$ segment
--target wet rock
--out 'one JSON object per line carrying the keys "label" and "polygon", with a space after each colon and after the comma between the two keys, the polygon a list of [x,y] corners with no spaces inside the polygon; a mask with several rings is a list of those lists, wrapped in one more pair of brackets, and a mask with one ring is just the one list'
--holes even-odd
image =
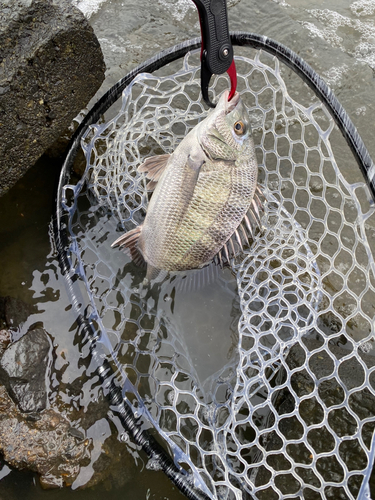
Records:
{"label": "wet rock", "polygon": [[126,446],[123,442],[120,442],[115,434],[111,434],[101,445],[101,453],[93,465],[94,474],[84,487],[93,487],[101,482],[108,491],[114,488],[119,488],[123,486],[132,479],[137,472],[135,463]]}
{"label": "wet rock", "polygon": [[20,412],[4,387],[0,386],[0,452],[7,464],[17,469],[27,469],[40,474],[40,482],[43,488],[53,488],[73,485],[74,488],[88,488],[102,483],[107,490],[122,486],[133,477],[136,472],[136,465],[125,444],[118,440],[116,430],[103,418],[96,421],[86,432],[74,427],[75,423],[70,421],[55,409],[47,409],[35,414],[27,414]]}
{"label": "wet rock", "polygon": [[136,471],[136,466],[126,444],[118,439],[118,433],[116,427],[108,421],[107,416],[110,406],[100,387],[95,384],[91,396],[95,399],[82,406],[77,406],[77,399],[86,389],[87,378],[80,376],[71,383],[66,397],[61,398],[52,390],[50,408],[45,408],[47,400],[48,381],[54,368],[50,371],[52,345],[48,334],[41,328],[34,328],[19,340],[8,347],[0,360],[0,378],[10,391],[0,385],[0,451],[9,465],[19,469],[28,469],[39,473],[42,488],[60,487],[66,485],[75,488],[86,488],[104,483],[105,488],[109,489],[121,486],[131,479]]}
{"label": "wet rock", "polygon": [[0,355],[1,357],[3,353],[6,348],[7,348],[11,341],[11,333],[9,330],[3,329],[1,330],[0,331]]}
{"label": "wet rock", "polygon": [[47,407],[47,386],[46,388],[47,373],[51,358],[52,343],[46,332],[41,327],[30,331],[19,340],[6,349],[0,361],[0,380],[5,386],[15,402],[19,407],[22,412],[39,412]]}
{"label": "wet rock", "polygon": [[42,154],[51,145],[58,139],[81,109],[85,107],[104,79],[104,67],[103,56],[98,41],[92,29],[81,12],[73,6],[69,0],[0,0],[0,45],[1,49],[0,64],[0,195],[9,189]]}
{"label": "wet rock", "polygon": [[80,112],[58,138],[45,152],[46,156],[53,159],[61,158],[66,152],[68,146],[70,142],[71,137],[82,121],[87,113],[89,109],[85,108],[80,111]]}
{"label": "wet rock", "polygon": [[46,488],[59,487],[72,484],[79,473],[81,465],[86,465],[89,461],[91,440],[87,439],[82,440],[71,435],[71,425],[62,415],[51,409],[47,409],[40,413],[35,420],[20,412],[4,388],[0,386],[0,449],[6,462],[13,467],[20,469],[26,468],[40,474],[41,485]]}
{"label": "wet rock", "polygon": [[[106,419],[111,406],[101,389],[94,396],[95,400],[84,406],[77,408],[68,407],[67,403],[63,404],[59,402],[58,409],[68,417],[72,424],[79,423],[80,430],[73,426],[68,432],[79,440],[89,436],[92,440],[90,462],[87,467],[81,467],[80,473],[72,487],[77,488],[90,488],[102,483],[106,489],[118,488],[122,486],[133,477],[136,472],[136,467],[133,459],[130,455],[126,444],[118,439],[118,430]],[[75,384],[75,394],[81,393],[83,380],[81,379]]]}
{"label": "wet rock", "polygon": [[8,296],[4,297],[0,297],[0,321],[8,328],[14,329],[18,329],[27,319],[30,314],[34,312],[34,308],[30,305],[17,298]]}

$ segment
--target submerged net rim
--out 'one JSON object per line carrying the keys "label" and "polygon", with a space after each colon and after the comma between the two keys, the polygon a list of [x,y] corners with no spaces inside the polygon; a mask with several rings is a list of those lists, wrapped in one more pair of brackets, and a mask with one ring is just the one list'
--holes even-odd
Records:
{"label": "submerged net rim", "polygon": [[[71,273],[67,252],[68,230],[62,220],[62,200],[63,188],[69,181],[74,160],[81,145],[81,140],[90,125],[96,122],[121,96],[123,91],[139,73],[147,72],[151,73],[170,63],[183,57],[189,52],[200,47],[201,43],[199,37],[174,46],[158,54],[143,63],[129,73],[102,96],[84,118],[73,137],[61,172],[56,199],[56,216],[53,222],[54,237],[61,269],[66,282],[68,293],[77,316],[77,322],[81,328],[83,342],[89,342],[91,355],[97,362],[99,375],[109,395],[114,411],[120,419],[122,424],[132,437],[135,443],[142,447],[149,457],[159,465],[180,491],[190,498],[199,500],[208,497],[193,486],[187,475],[179,468],[158,443],[144,430],[140,428],[139,423],[123,400],[121,390],[114,382],[113,371],[106,359],[98,355],[96,348],[97,332],[94,325],[82,315],[80,293],[75,274]],[[345,138],[355,157],[372,195],[375,201],[375,166],[357,130],[347,114],[329,87],[310,66],[291,50],[268,37],[249,33],[231,33],[231,40],[233,45],[262,49],[279,59],[296,73],[314,92],[325,105]],[[363,482],[358,498],[362,496],[368,484],[368,476]]]}

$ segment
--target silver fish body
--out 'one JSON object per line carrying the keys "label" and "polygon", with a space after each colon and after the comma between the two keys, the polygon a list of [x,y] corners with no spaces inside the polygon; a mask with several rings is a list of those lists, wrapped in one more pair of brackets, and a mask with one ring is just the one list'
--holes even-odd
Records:
{"label": "silver fish body", "polygon": [[124,246],[130,249],[133,259],[139,263],[143,260],[147,263],[148,268],[169,271],[178,271],[202,267],[216,256],[235,232],[247,213],[253,201],[257,183],[258,168],[248,112],[238,93],[228,103],[228,91],[222,94],[215,109],[186,136],[171,155],[164,155],[147,159],[138,169],[142,172],[146,172],[150,181],[147,188],[154,189],[147,211],[144,223],[116,240],[112,246]]}

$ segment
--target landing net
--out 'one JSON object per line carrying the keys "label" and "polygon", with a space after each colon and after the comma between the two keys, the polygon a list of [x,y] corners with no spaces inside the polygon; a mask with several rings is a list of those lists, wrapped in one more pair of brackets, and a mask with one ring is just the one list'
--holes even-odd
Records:
{"label": "landing net", "polygon": [[[236,58],[240,94],[249,109],[259,165],[259,181],[266,198],[261,228],[250,247],[223,269],[213,266],[184,278],[172,277],[151,292],[142,286],[144,271],[136,267],[127,255],[109,246],[121,233],[142,222],[148,203],[144,177],[136,170],[147,156],[172,152],[185,135],[208,113],[201,101],[199,62],[194,54],[158,75],[139,73],[122,94],[121,108],[112,119],[89,126],[81,140],[87,167],[77,183],[72,178],[62,186],[59,219],[66,224],[65,252],[69,268],[66,274],[80,286],[79,308],[97,331],[96,346],[112,366],[125,402],[135,417],[159,434],[177,465],[195,490],[213,499],[355,499],[368,493],[368,483],[374,459],[373,432],[375,424],[375,359],[374,355],[375,271],[373,251],[368,236],[375,225],[363,177],[349,183],[343,170],[349,159],[335,157],[330,140],[335,132],[334,122],[322,102],[307,92],[299,99],[288,94],[288,71],[278,59],[260,51],[247,49],[247,55]],[[229,302],[230,329],[204,336],[207,329],[199,313],[188,326],[181,322],[174,308],[178,300],[202,302],[213,287],[217,292],[217,312]],[[196,359],[199,349],[220,361],[204,374]],[[223,76],[215,78],[212,87],[214,101],[228,84]],[[348,148],[351,170],[358,169]],[[157,468],[157,460],[147,466]]]}

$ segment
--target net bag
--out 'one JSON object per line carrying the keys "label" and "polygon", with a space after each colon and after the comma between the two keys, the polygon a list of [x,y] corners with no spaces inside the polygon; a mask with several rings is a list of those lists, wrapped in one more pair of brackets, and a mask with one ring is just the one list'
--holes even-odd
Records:
{"label": "net bag", "polygon": [[[184,493],[191,498],[232,499],[338,499],[366,498],[374,457],[373,433],[375,422],[374,324],[375,284],[374,250],[368,236],[374,213],[369,194],[373,164],[355,129],[325,83],[291,51],[265,38],[247,34],[232,35],[233,45],[248,45],[237,51],[238,90],[249,110],[259,165],[259,182],[265,196],[264,211],[254,241],[224,269],[214,265],[183,277],[170,276],[151,291],[142,286],[144,272],[124,253],[109,247],[121,232],[142,223],[148,203],[145,179],[136,169],[148,156],[172,152],[185,135],[208,114],[201,100],[198,40],[187,42],[155,57],[124,78],[91,111],[77,131],[62,172],[58,191],[55,238],[63,271],[82,332],[82,343],[87,342],[111,402],[113,414],[119,415],[124,430],[150,454],[149,468],[162,468]],[[78,180],[71,167],[81,145],[85,158],[85,171]],[[212,84],[213,100],[229,85],[222,75]],[[362,170],[354,180],[345,175],[357,160]],[[310,85],[314,93],[298,78],[300,89],[293,84],[290,67]],[[98,117],[122,96],[104,121]],[[205,317],[205,296],[214,304]],[[221,309],[223,316],[218,327],[214,317]],[[336,135],[338,124],[348,143]]]}

